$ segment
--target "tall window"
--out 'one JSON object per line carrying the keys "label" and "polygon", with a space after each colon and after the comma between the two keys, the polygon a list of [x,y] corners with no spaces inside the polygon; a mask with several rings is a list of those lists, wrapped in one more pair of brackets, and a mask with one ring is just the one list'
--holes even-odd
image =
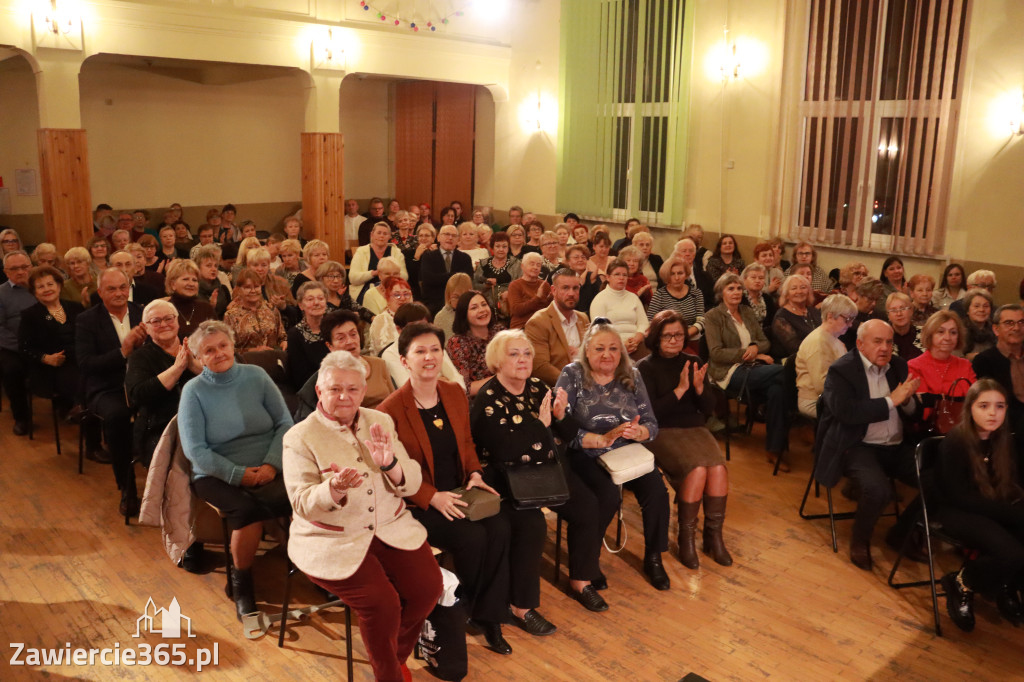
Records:
{"label": "tall window", "polygon": [[788,236],[825,243],[928,255],[941,253],[944,247],[946,208],[961,90],[961,65],[971,0],[807,0],[808,11],[806,60],[800,109],[799,153],[796,158],[797,188]]}
{"label": "tall window", "polygon": [[559,138],[559,188],[557,200],[559,211],[572,211],[593,217],[620,219],[635,216],[648,223],[676,224],[682,221],[682,188],[685,166],[685,133],[690,39],[685,0],[562,0],[561,120]]}

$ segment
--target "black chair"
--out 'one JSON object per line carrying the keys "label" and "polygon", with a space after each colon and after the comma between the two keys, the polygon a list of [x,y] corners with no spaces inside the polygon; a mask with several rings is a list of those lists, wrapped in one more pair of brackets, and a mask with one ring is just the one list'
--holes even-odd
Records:
{"label": "black chair", "polygon": [[84,406],[78,416],[79,431],[78,440],[78,473],[82,475],[85,450],[86,433],[90,428],[98,430],[102,427],[102,417]]}
{"label": "black chair", "polygon": [[[856,514],[852,511],[835,513],[832,496],[832,488],[826,487],[826,496],[828,508],[828,512],[811,514],[805,511],[812,484],[815,489],[815,497],[820,498],[820,486],[815,477],[816,465],[819,457],[818,430],[816,421],[815,428],[815,441],[813,449],[813,461],[807,485],[798,512],[801,519],[808,520],[817,520],[825,518],[829,518],[832,547],[834,553],[838,553],[838,546],[835,522],[839,520],[852,520]],[[900,514],[895,480],[891,480],[893,491],[893,500],[894,510],[881,516],[894,516],[898,519]],[[819,396],[818,405],[818,414],[821,415],[824,408],[824,401]]]}
{"label": "black chair", "polygon": [[[340,603],[344,607],[345,615],[345,627],[347,674],[347,679],[351,682],[354,672],[352,629],[352,616],[350,607],[334,595],[329,595],[336,598],[328,604]],[[285,591],[281,613],[277,647],[283,648],[284,637],[286,628],[292,576],[299,571],[289,559],[287,563],[288,568],[285,587]]]}
{"label": "black chair", "polygon": [[938,591],[935,570],[932,538],[966,550],[965,545],[956,538],[944,533],[940,524],[929,519],[922,473],[930,470],[938,456],[942,436],[929,437],[920,442],[915,450],[915,473],[920,495],[920,508],[914,523],[914,528],[923,530],[928,559],[929,580],[895,582],[896,573],[913,541],[915,533],[908,533],[888,577],[888,585],[898,590],[903,588],[929,586],[931,593],[935,630],[937,636],[942,636],[938,602],[938,597],[946,595]]}
{"label": "black chair", "polygon": [[59,424],[60,420],[59,414],[57,397],[53,395],[45,395],[38,393],[30,392],[28,402],[29,408],[28,435],[30,440],[34,440],[33,404],[32,397],[41,397],[50,401],[51,405],[52,417],[56,450],[58,455],[62,454],[61,448]]}

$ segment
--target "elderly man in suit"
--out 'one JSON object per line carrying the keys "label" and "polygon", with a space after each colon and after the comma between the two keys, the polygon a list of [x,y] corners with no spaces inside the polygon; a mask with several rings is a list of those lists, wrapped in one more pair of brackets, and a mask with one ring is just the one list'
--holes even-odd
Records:
{"label": "elderly man in suit", "polygon": [[472,259],[469,255],[456,249],[458,240],[458,228],[449,225],[441,228],[438,234],[439,249],[424,252],[420,260],[420,282],[423,301],[434,316],[445,304],[445,286],[449,278],[457,272],[463,272],[472,277],[473,273]]}
{"label": "elderly man in suit", "polygon": [[78,316],[76,323],[76,355],[82,376],[87,407],[101,417],[103,434],[110,450],[115,478],[122,495],[120,509],[121,515],[133,515],[138,513],[139,502],[132,465],[132,443],[131,410],[128,405],[124,385],[127,357],[144,343],[147,337],[145,328],[141,326],[142,308],[128,301],[131,284],[128,274],[117,268],[109,268],[101,273],[98,283],[98,292],[103,305],[93,306]]}
{"label": "elderly man in suit", "polygon": [[893,330],[885,321],[869,319],[858,328],[857,347],[833,363],[826,375],[816,445],[819,454],[814,476],[820,484],[832,488],[844,474],[857,482],[861,491],[855,516],[850,548],[851,561],[860,569],[871,570],[870,540],[874,528],[892,493],[890,478],[913,481],[913,453],[909,443],[904,438],[904,419],[915,417],[921,408],[915,396],[920,380],[915,378],[909,379],[907,361],[893,355]]}
{"label": "elderly man in suit", "polygon": [[533,375],[553,387],[563,368],[577,358],[582,338],[589,324],[589,319],[584,313],[575,311],[579,298],[580,284],[574,272],[566,268],[561,268],[552,275],[552,303],[545,308],[534,313],[525,326],[525,332],[534,347]]}

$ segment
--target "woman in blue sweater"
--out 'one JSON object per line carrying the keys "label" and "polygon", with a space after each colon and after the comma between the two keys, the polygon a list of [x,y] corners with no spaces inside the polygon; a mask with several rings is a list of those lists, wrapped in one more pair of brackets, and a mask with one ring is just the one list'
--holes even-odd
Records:
{"label": "woman in blue sweater", "polygon": [[291,515],[291,508],[282,477],[282,438],[293,423],[281,394],[266,372],[258,366],[236,364],[232,329],[223,322],[212,320],[202,323],[189,339],[189,345],[204,367],[202,373],[183,387],[178,414],[179,434],[184,453],[191,463],[193,471],[193,486],[198,496],[217,508],[225,516],[232,531],[230,546],[234,568],[231,572],[231,585],[238,617],[256,612],[250,569],[262,535],[262,520]]}

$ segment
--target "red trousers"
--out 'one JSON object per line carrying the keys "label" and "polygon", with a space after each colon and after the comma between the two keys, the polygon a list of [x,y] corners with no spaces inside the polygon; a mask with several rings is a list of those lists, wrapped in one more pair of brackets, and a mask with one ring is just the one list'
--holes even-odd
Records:
{"label": "red trousers", "polygon": [[394,549],[375,537],[360,567],[348,579],[331,581],[309,576],[311,581],[343,600],[357,615],[361,635],[377,680],[401,682],[402,678],[401,667],[412,653],[417,641],[424,621],[437,603],[442,591],[442,579],[440,570],[427,542],[413,551]]}

